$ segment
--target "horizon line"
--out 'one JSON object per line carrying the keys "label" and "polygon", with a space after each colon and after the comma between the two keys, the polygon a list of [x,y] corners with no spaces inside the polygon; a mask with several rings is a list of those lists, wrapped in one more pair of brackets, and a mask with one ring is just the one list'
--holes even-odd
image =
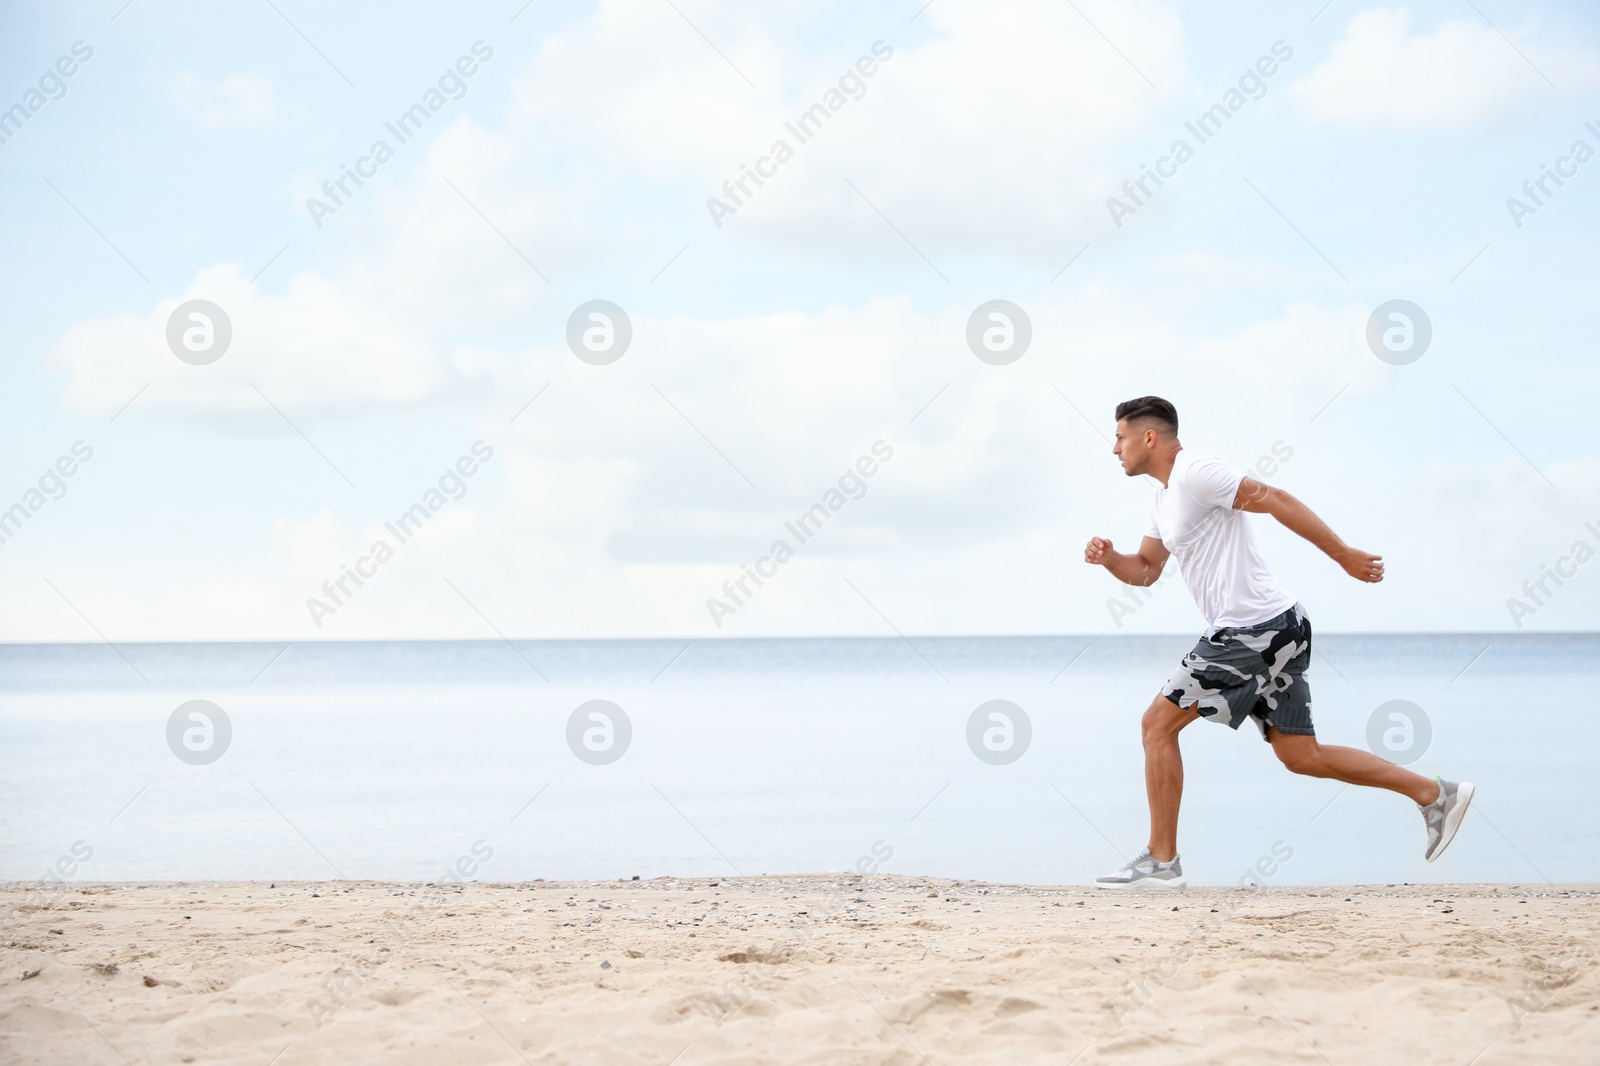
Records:
{"label": "horizon line", "polygon": [[[998,640],[1170,638],[1195,639],[1193,630],[1177,632],[1127,633],[949,633],[893,635],[889,634],[821,634],[685,636],[681,635],[469,637],[284,638],[117,640],[115,646],[144,645],[331,645],[401,643],[499,644],[508,640],[519,642],[596,641],[727,642],[767,640]],[[1600,637],[1600,629],[1583,630],[1341,630],[1321,632],[1318,637],[1477,637],[1487,639],[1563,636]],[[20,647],[104,647],[106,641],[0,641],[0,648]]]}

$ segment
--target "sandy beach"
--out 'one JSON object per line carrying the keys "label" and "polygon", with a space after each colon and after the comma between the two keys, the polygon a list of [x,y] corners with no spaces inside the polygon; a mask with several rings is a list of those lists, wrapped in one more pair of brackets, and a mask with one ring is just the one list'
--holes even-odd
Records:
{"label": "sandy beach", "polygon": [[1600,1061],[1599,890],[1596,886],[1387,886],[1241,889],[1199,888],[1160,894],[844,875],[429,886],[364,882],[13,886],[0,891],[7,922],[0,978],[0,1058],[9,1063],[419,1063],[910,1063],[951,1061],[1087,1063],[1532,1063]]}

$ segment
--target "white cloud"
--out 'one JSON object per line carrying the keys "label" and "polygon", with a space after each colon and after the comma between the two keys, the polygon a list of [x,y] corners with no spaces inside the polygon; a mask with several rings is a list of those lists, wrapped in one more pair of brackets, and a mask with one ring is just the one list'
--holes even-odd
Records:
{"label": "white cloud", "polygon": [[1353,16],[1328,56],[1309,76],[1292,84],[1290,91],[1312,118],[1370,127],[1408,129],[1466,126],[1509,116],[1553,92],[1545,77],[1566,93],[1582,92],[1600,82],[1600,59],[1595,50],[1570,43],[1534,39],[1533,27],[1507,31],[1510,42],[1484,22],[1467,19],[1444,20],[1432,33],[1408,33],[1411,17],[1406,8],[1365,10]]}
{"label": "white cloud", "polygon": [[[361,241],[333,275],[311,270],[292,275],[279,294],[269,277],[251,284],[238,263],[219,263],[200,270],[181,294],[161,299],[145,313],[86,320],[67,329],[55,344],[51,361],[71,373],[64,404],[75,412],[112,413],[149,382],[140,406],[198,412],[262,410],[262,392],[283,410],[343,410],[410,405],[433,398],[482,375],[511,356],[451,346],[451,335],[501,326],[516,316],[557,311],[557,296],[535,269],[554,273],[580,255],[584,226],[571,201],[518,166],[512,139],[463,119],[440,132],[405,182],[362,189],[376,241]],[[166,324],[177,305],[190,299],[208,299],[222,308],[232,323],[232,344],[220,359],[203,367],[181,363],[167,345]],[[461,193],[495,218],[498,234],[461,199]],[[325,224],[355,228],[365,223],[341,212]],[[506,245],[502,233],[534,261],[532,267]]]}
{"label": "white cloud", "polygon": [[[118,410],[144,386],[150,386],[140,402],[176,410],[218,412],[263,411],[263,393],[280,407],[301,409],[413,403],[437,391],[444,373],[435,343],[395,321],[387,304],[370,299],[356,286],[338,286],[311,272],[294,278],[281,296],[263,292],[246,279],[239,264],[225,263],[202,270],[180,297],[163,299],[145,315],[129,314],[88,321],[69,328],[54,348],[53,361],[71,374],[64,398],[69,410],[98,413]],[[199,367],[180,361],[167,345],[167,322],[181,302],[202,298],[220,306],[231,322],[232,341],[220,360]]]}
{"label": "white cloud", "polygon": [[177,75],[168,85],[167,96],[170,103],[191,122],[203,128],[212,129],[251,127],[266,124],[274,118],[276,110],[272,85],[266,78],[238,73],[228,75],[216,84],[209,83],[194,73],[185,71]]}
{"label": "white cloud", "polygon": [[[1103,178],[1092,160],[1096,153],[1143,127],[1158,100],[1177,91],[1185,69],[1181,20],[1167,5],[1146,0],[1078,5],[1130,57],[1126,60],[1069,5],[1033,0],[993,5],[933,4],[921,18],[934,37],[884,40],[892,52],[842,107],[804,144],[784,128],[838,85],[875,43],[867,38],[819,56],[790,41],[775,41],[751,22],[726,26],[725,52],[767,89],[751,93],[724,65],[707,63],[703,49],[663,47],[681,30],[669,8],[636,0],[613,0],[590,22],[550,38],[519,82],[512,128],[559,131],[562,143],[591,145],[609,159],[691,180],[698,215],[709,232],[712,218],[702,204],[784,138],[795,153],[727,224],[811,247],[871,249],[883,225],[844,180],[847,176],[879,210],[931,252],[953,249],[1003,250],[1053,258],[1061,253],[1062,234],[1102,220]],[[1153,89],[1128,60],[1156,80]]]}

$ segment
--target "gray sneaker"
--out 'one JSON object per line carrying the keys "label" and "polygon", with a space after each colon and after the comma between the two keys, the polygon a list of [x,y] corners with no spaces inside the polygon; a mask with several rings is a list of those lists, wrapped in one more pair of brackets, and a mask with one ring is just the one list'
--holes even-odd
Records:
{"label": "gray sneaker", "polygon": [[1147,846],[1139,856],[1125,865],[1116,873],[1097,878],[1094,885],[1098,888],[1113,889],[1144,888],[1165,889],[1178,889],[1186,887],[1186,880],[1182,872],[1179,855],[1169,862],[1160,862],[1153,859]]}
{"label": "gray sneaker", "polygon": [[1475,787],[1471,782],[1456,783],[1437,778],[1440,790],[1439,795],[1433,803],[1419,807],[1424,817],[1428,835],[1428,841],[1425,857],[1428,862],[1433,862],[1444,852],[1455,836],[1474,795]]}

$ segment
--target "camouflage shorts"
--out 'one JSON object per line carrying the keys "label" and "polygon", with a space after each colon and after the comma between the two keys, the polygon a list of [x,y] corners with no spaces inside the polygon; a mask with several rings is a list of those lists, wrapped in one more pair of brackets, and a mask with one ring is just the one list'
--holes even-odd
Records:
{"label": "camouflage shorts", "polygon": [[1222,628],[1200,639],[1162,690],[1165,697],[1184,708],[1192,706],[1204,718],[1236,729],[1248,718],[1253,719],[1266,740],[1268,725],[1286,734],[1314,735],[1309,686],[1305,676],[1311,653],[1312,628],[1300,604],[1256,627]]}

